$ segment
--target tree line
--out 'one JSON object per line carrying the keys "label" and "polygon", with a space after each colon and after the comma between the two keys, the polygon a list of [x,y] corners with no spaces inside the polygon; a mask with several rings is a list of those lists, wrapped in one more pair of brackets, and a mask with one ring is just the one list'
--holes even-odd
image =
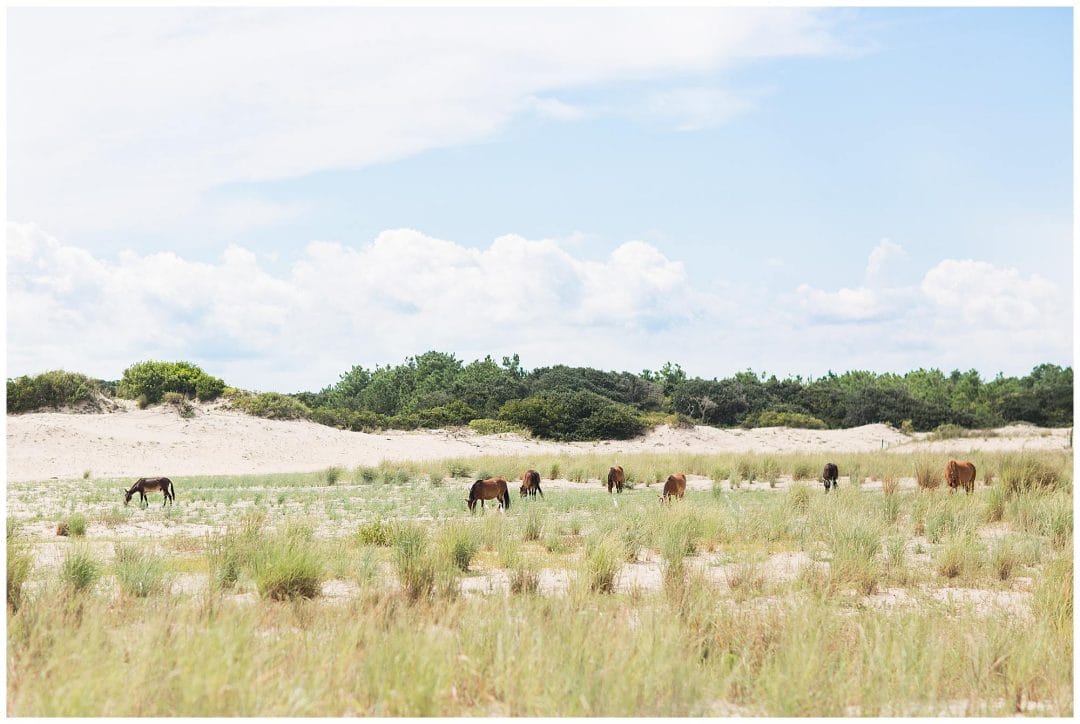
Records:
{"label": "tree line", "polygon": [[238,407],[261,417],[302,418],[351,430],[430,428],[469,424],[485,431],[524,429],[539,437],[566,440],[588,440],[632,437],[659,423],[749,427],[781,425],[816,428],[840,428],[882,422],[904,429],[927,431],[946,425],[985,429],[1016,421],[1045,426],[1072,425],[1072,368],[1041,363],[1025,376],[983,380],[977,371],[918,369],[901,375],[857,370],[813,378],[768,376],[748,370],[726,378],[689,377],[679,364],[668,362],[660,370],[635,373],[558,365],[524,370],[517,354],[494,361],[490,356],[466,364],[451,354],[433,351],[407,358],[402,364],[373,367],[353,366],[334,383],[316,392],[252,394],[228,386],[187,362],[141,362],[128,368],[120,381],[106,382],[60,371],[8,380],[8,413],[59,405],[67,388],[85,395],[88,389],[153,404],[170,392],[206,400],[225,395]]}

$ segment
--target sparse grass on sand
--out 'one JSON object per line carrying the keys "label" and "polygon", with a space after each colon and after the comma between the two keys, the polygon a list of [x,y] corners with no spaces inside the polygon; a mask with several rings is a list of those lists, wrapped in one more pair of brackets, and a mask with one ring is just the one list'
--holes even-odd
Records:
{"label": "sparse grass on sand", "polygon": [[[599,483],[612,460],[601,455],[520,457],[410,463],[305,474],[174,479],[183,500],[174,509],[118,510],[117,481],[97,478],[58,484],[47,496],[28,486],[9,485],[8,558],[8,711],[11,716],[800,716],[1073,715],[1073,533],[1071,457],[1062,454],[972,455],[980,471],[997,472],[971,496],[916,482],[918,459],[897,453],[834,456],[842,475],[868,479],[864,487],[846,482],[828,496],[815,480],[824,456],[681,455],[621,456],[619,461],[639,485],[613,497]],[[545,487],[546,497],[470,513],[464,508],[467,485],[480,471],[514,477],[528,467],[578,478],[582,483]],[[677,470],[741,483],[693,487],[682,501],[662,506],[647,485]],[[54,536],[53,526],[78,515],[95,522],[81,538]],[[941,474],[946,456],[925,462],[928,479]]]}

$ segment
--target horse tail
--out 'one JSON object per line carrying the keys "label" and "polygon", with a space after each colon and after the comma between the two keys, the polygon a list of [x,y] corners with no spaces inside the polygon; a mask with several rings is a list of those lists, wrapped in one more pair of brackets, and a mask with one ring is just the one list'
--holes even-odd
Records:
{"label": "horse tail", "polygon": [[508,510],[510,506],[511,499],[507,488],[504,484],[503,491],[503,495],[505,508]]}

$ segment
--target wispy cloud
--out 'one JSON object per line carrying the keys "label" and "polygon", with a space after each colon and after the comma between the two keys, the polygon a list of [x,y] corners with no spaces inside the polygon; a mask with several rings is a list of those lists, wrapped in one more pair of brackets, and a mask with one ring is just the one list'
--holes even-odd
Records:
{"label": "wispy cloud", "polygon": [[[833,53],[839,47],[822,12],[805,9],[430,9],[343,8],[317,9],[16,9],[9,13],[8,90],[9,212],[12,218],[42,222],[62,234],[118,227],[153,228],[171,224],[196,210],[207,190],[224,184],[293,177],[325,169],[358,167],[484,138],[522,111],[540,112],[566,121],[581,117],[584,109],[563,99],[558,92],[612,82],[728,68],[752,58]],[[746,100],[715,88],[676,90],[657,99],[685,128],[700,127],[746,109]]]}

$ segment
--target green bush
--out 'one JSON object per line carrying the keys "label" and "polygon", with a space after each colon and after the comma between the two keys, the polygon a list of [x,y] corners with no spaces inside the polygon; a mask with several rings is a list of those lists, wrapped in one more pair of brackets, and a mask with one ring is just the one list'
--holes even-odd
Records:
{"label": "green bush", "polygon": [[528,433],[527,429],[523,427],[501,420],[486,418],[479,418],[468,421],[468,427],[481,435],[488,435],[506,433]]}
{"label": "green bush", "polygon": [[417,413],[418,427],[429,428],[440,428],[465,424],[477,416],[476,411],[460,400],[454,400],[445,405],[422,410]]}
{"label": "green bush", "polygon": [[7,413],[25,412],[44,408],[57,408],[93,401],[99,389],[99,383],[81,374],[68,372],[61,370],[54,370],[31,377],[25,376],[7,380]]}
{"label": "green bush", "polygon": [[197,398],[201,400],[211,400],[222,394],[226,388],[223,381],[208,375],[199,367],[188,362],[181,361],[175,362],[147,361],[134,364],[125,369],[117,388],[118,395],[128,399],[137,399],[143,396],[149,404],[159,403],[166,392],[178,393],[190,398]]}
{"label": "green bush", "polygon": [[311,411],[309,407],[294,397],[274,392],[245,395],[235,398],[232,403],[234,407],[254,416],[281,420],[304,419],[311,417]]}
{"label": "green bush", "polygon": [[561,440],[627,439],[642,434],[647,428],[641,416],[628,406],[613,402],[597,394],[585,390],[566,394],[544,394],[507,402],[500,408],[499,419],[524,427],[537,437]]}
{"label": "green bush", "polygon": [[393,544],[394,532],[394,523],[379,520],[361,524],[357,532],[357,541],[364,545],[371,545],[383,547],[388,547]]}
{"label": "green bush", "polygon": [[808,429],[827,429],[827,424],[822,420],[806,413],[765,410],[757,414],[748,416],[742,425],[746,427],[784,427]]}

